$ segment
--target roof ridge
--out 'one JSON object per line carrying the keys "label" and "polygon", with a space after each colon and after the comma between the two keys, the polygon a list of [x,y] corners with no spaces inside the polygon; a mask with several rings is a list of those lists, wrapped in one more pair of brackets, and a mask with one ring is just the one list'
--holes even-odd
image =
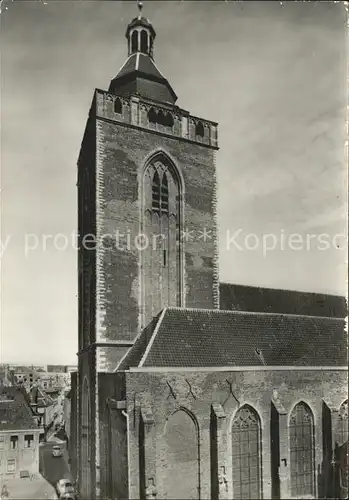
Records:
{"label": "roof ridge", "polygon": [[144,56],[147,56],[149,58],[156,69],[162,77],[163,79],[167,81],[166,77],[163,74],[160,70],[155,62],[155,61],[152,57],[148,56],[146,55],[148,54],[144,54],[140,53]]}
{"label": "roof ridge", "polygon": [[313,292],[295,289],[275,288],[256,285],[252,285],[230,282],[224,281],[220,281],[218,285],[238,286],[240,287],[258,289],[275,291],[288,292],[303,294],[310,295],[320,295],[328,297],[334,297],[343,298],[347,300],[348,300],[348,297],[342,294],[338,294],[319,292]]}
{"label": "roof ridge", "polygon": [[152,334],[144,352],[144,353],[138,365],[139,367],[143,366],[148,356],[153,344],[158,332],[162,322],[167,310],[167,308],[164,308],[159,316]]}
{"label": "roof ridge", "polygon": [[[142,328],[135,338],[133,344],[126,352],[122,357],[113,372],[114,373],[120,370],[120,366],[121,368],[124,362],[130,354],[137,346],[137,342],[142,339],[143,336],[146,335],[146,331],[154,321],[155,323],[155,327],[153,327],[153,332],[157,324],[160,317],[163,311],[161,311],[143,328]],[[152,333],[150,338],[152,337],[153,333]],[[123,370],[122,367],[121,372]]]}
{"label": "roof ridge", "polygon": [[127,57],[125,61],[119,69],[116,75],[117,77],[118,75],[122,70],[131,58],[135,56],[136,54],[137,53],[132,53],[134,54],[131,54]]}
{"label": "roof ridge", "polygon": [[327,316],[311,315],[306,315],[287,313],[274,313],[253,311],[235,310],[212,309],[200,308],[173,307],[169,307],[165,309],[169,310],[167,311],[176,310],[190,311],[209,312],[219,313],[234,314],[241,314],[261,316],[269,316],[274,317],[279,316],[292,317],[297,317],[315,319],[322,319],[337,320],[346,321],[348,317],[343,318]]}

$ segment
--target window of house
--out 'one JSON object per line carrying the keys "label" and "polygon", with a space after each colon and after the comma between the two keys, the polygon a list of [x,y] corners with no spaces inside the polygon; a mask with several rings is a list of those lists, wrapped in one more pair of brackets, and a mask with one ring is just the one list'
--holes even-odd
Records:
{"label": "window of house", "polygon": [[314,479],[314,427],[312,411],[304,402],[299,402],[291,412],[289,424],[290,448],[291,496],[295,498],[301,498],[307,496],[313,496],[315,492]]}
{"label": "window of house", "polygon": [[0,449],[3,449],[5,444],[5,436],[0,436]]}
{"label": "window of house", "polygon": [[18,445],[18,436],[12,436],[10,437],[11,449],[16,449]]}
{"label": "window of house", "polygon": [[27,434],[26,436],[25,434],[25,439],[24,444],[25,448],[32,448],[34,443],[34,435],[32,434]]}
{"label": "window of house", "polygon": [[16,463],[15,459],[8,459],[7,462],[7,471],[8,473],[12,473],[16,471]]}

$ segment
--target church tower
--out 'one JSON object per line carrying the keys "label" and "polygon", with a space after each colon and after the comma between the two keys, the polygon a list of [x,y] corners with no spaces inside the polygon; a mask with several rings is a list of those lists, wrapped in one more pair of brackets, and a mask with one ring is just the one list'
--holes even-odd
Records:
{"label": "church tower", "polygon": [[98,353],[98,370],[113,371],[139,332],[166,306],[204,308],[218,308],[218,274],[216,240],[216,187],[215,154],[217,147],[217,124],[191,115],[176,105],[177,97],[172,87],[156,66],[154,55],[155,30],[150,22],[141,13],[128,24],[126,33],[128,57],[116,76],[111,80],[108,91],[96,90],[91,107],[78,162],[79,222],[80,245],[79,260],[80,350],[93,345]]}
{"label": "church tower", "polygon": [[98,490],[99,418],[98,373],[115,371],[120,361],[133,344],[136,337],[164,307],[178,307],[211,309],[219,307],[218,261],[216,215],[216,181],[215,154],[217,147],[217,123],[196,117],[178,106],[176,93],[155,64],[155,29],[142,14],[142,4],[138,3],[140,13],[126,26],[127,59],[110,83],[108,91],[95,89],[78,160],[78,212],[79,246],[78,262],[79,278],[79,377],[80,455],[79,480],[83,495]]}

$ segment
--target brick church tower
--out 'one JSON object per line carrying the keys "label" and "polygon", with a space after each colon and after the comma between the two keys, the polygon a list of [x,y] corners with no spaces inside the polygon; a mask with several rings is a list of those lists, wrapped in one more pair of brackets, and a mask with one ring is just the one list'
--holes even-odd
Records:
{"label": "brick church tower", "polygon": [[192,499],[335,498],[332,474],[334,459],[348,444],[347,345],[344,316],[317,309],[317,316],[304,313],[304,303],[313,304],[320,298],[287,293],[282,305],[278,291],[244,288],[218,283],[215,153],[217,149],[217,124],[191,115],[176,105],[176,93],[156,65],[154,57],[155,29],[144,16],[140,15],[129,23],[126,33],[128,57],[106,91],[95,90],[78,161],[79,293],[79,332],[78,373],[72,377],[72,401],[70,446],[72,469],[81,499]]}
{"label": "brick church tower", "polygon": [[128,24],[126,33],[128,57],[106,91],[95,89],[78,160],[78,212],[79,246],[78,264],[79,276],[79,352],[78,397],[80,440],[78,466],[81,494],[91,497],[91,492],[99,491],[99,456],[98,373],[114,372],[140,333],[164,307],[178,307],[214,309],[219,307],[218,256],[216,230],[216,182],[215,153],[217,149],[217,124],[194,116],[176,105],[177,97],[169,82],[157,68],[154,57],[155,29],[145,17],[141,13]]}

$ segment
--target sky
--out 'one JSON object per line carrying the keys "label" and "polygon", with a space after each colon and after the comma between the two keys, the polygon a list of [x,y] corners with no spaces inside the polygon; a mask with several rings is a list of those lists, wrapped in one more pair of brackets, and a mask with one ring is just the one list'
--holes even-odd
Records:
{"label": "sky", "polygon": [[[233,283],[335,294],[346,294],[346,235],[347,173],[345,159],[345,122],[347,87],[346,11],[342,2],[197,2],[145,1],[143,12],[152,22],[156,30],[155,61],[178,95],[177,104],[193,114],[219,123],[219,150],[217,155],[220,280]],[[76,364],[77,340],[77,257],[73,242],[77,224],[76,163],[94,88],[106,89],[127,56],[125,32],[128,21],[137,15],[136,2],[69,0],[54,1],[4,0],[1,21],[1,342],[0,362]],[[69,238],[70,243],[65,250],[59,248],[63,238]]]}

